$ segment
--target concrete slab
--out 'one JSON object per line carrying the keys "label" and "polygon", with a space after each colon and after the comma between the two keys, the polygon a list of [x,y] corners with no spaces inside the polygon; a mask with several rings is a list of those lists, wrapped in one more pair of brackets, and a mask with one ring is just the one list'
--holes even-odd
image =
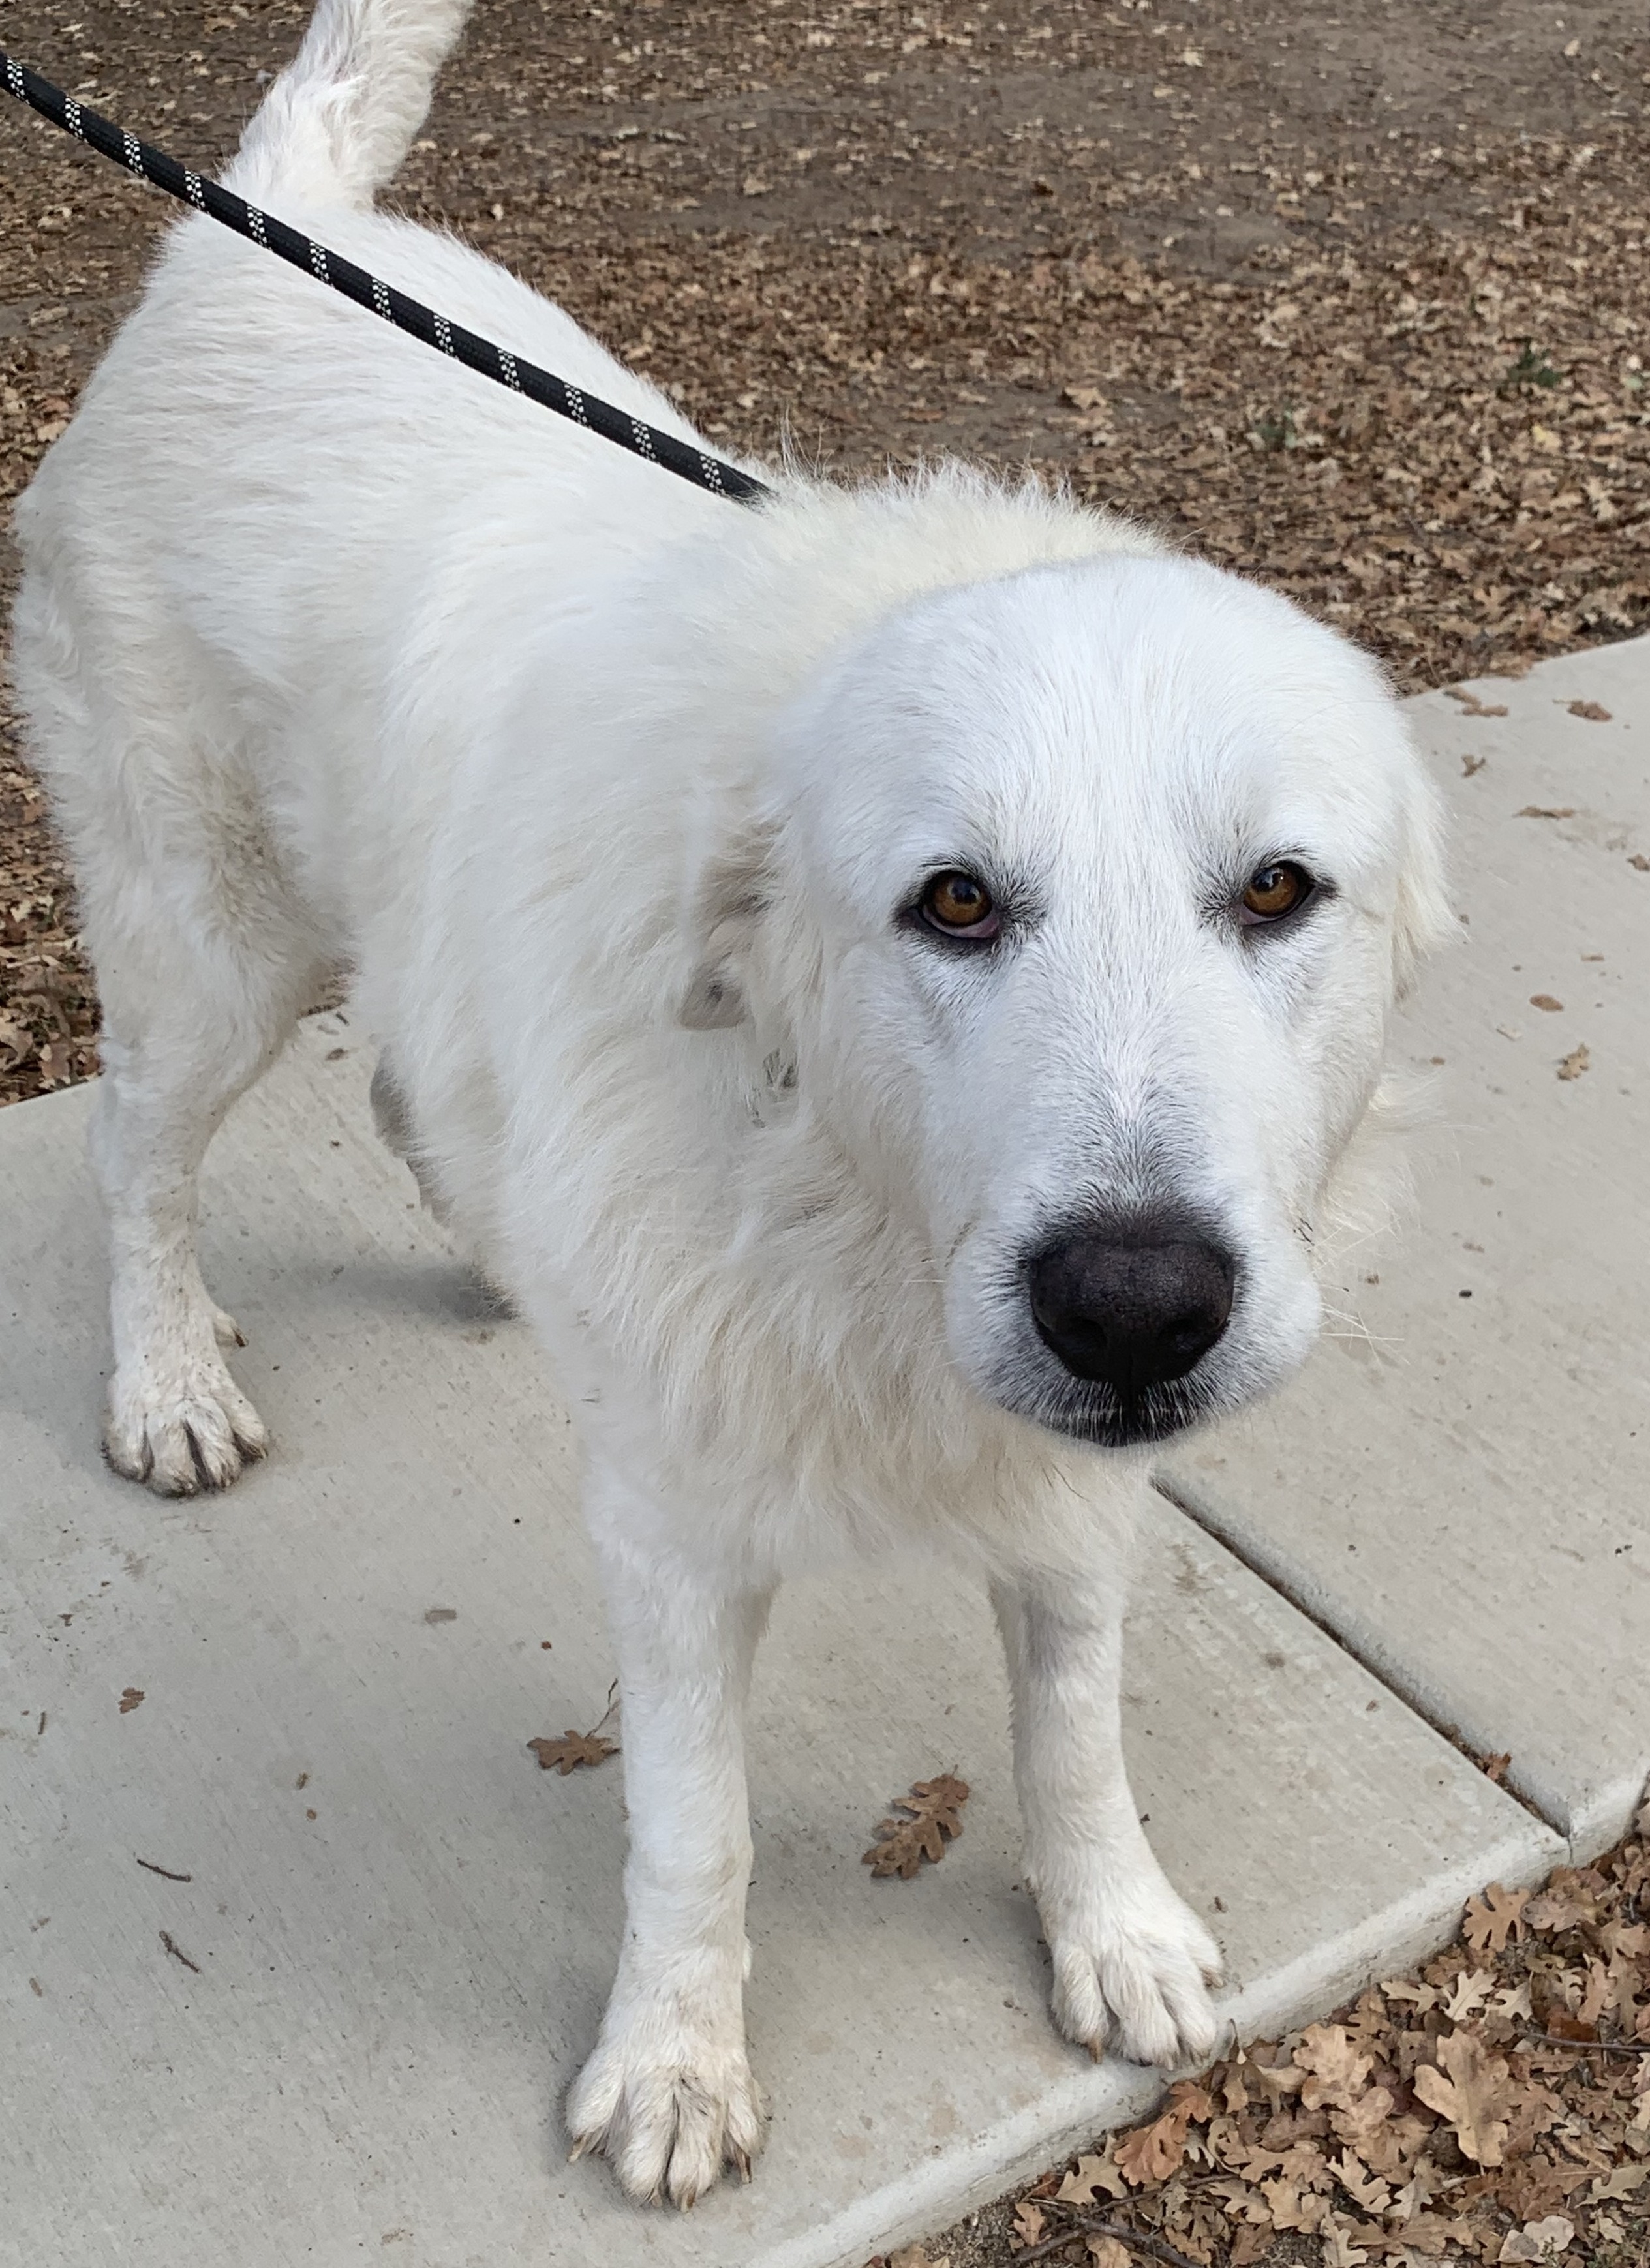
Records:
{"label": "concrete slab", "polygon": [[1622,1834],[1650,1770],[1650,638],[1543,664],[1522,681],[1484,681],[1471,689],[1501,716],[1475,717],[1442,693],[1411,704],[1455,821],[1454,893],[1463,918],[1462,947],[1436,963],[1403,1021],[1402,1053],[1413,1066],[1438,1066],[1433,1127],[1418,1144],[1421,1205],[1399,1246],[1359,1256],[1343,1294],[1350,1319],[1283,1395],[1236,1428],[1167,1461],[1169,1485],[1209,1526],[1323,1620],[1419,1707],[1483,1752],[1510,1752],[1509,1782],[1590,1856]]}
{"label": "concrete slab", "polygon": [[[946,2220],[1086,2134],[1145,2107],[1153,2075],[1089,2062],[1051,2033],[1034,1913],[1018,1882],[1001,1674],[982,1602],[932,1567],[887,1567],[785,1598],[761,1661],[751,1761],[755,1815],[753,2051],[776,2111],[768,2153],[750,2189],[717,2192],[685,2219],[628,2207],[598,2164],[565,2165],[558,2102],[595,2028],[615,1952],[622,1822],[617,1770],[541,1776],[523,1743],[600,1714],[611,1669],[573,1495],[569,1427],[523,1330],[487,1312],[368,1130],[363,1049],[340,1018],[318,1019],[215,1146],[204,1201],[209,1278],[252,1336],[238,1365],[276,1435],[277,1454],[227,1497],[167,1506],[109,1476],[95,1450],[104,1335],[99,1228],[81,1159],[84,1092],[0,1113],[0,2260],[25,2268],[176,2268],[180,2261],[336,2268],[370,2255],[415,2268],[530,2261],[602,2268],[839,2268]],[[1137,1791],[1168,1869],[1227,1942],[1244,2031],[1286,2025],[1435,1940],[1484,1879],[1531,1880],[1560,1853],[1556,1839],[1191,1522],[1165,1507],[1151,1541],[1132,1631],[1128,1735]],[[873,1882],[858,1857],[889,1795],[947,1765],[974,1783],[963,1840],[917,1882]]]}

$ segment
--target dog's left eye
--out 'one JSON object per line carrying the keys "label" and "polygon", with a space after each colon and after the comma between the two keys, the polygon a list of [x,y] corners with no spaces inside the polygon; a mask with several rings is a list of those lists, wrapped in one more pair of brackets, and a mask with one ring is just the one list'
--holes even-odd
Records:
{"label": "dog's left eye", "polygon": [[1240,898],[1239,918],[1243,926],[1271,924],[1300,909],[1312,895],[1315,886],[1312,878],[1298,863],[1281,861],[1261,866],[1250,878]]}
{"label": "dog's left eye", "polygon": [[944,935],[970,940],[987,940],[998,935],[1001,917],[987,887],[975,876],[962,870],[947,870],[931,878],[919,902],[920,915],[928,926]]}

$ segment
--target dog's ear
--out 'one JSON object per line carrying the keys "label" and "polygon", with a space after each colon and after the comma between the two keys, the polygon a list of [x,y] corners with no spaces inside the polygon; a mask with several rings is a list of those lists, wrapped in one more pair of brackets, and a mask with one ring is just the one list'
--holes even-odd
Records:
{"label": "dog's ear", "polygon": [[1442,799],[1417,757],[1406,803],[1394,922],[1394,975],[1396,996],[1401,999],[1411,991],[1425,955],[1460,934],[1447,896],[1444,851],[1445,814]]}
{"label": "dog's ear", "polygon": [[691,1030],[730,1029],[751,1019],[748,971],[757,928],[770,902],[776,829],[767,822],[748,821],[706,860],[696,881],[689,918],[695,949],[694,967],[678,1011],[678,1022]]}

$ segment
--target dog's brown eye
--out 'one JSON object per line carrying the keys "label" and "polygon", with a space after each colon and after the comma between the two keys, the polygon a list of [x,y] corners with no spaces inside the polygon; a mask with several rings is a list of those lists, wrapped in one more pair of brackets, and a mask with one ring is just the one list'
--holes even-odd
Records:
{"label": "dog's brown eye", "polygon": [[1241,898],[1241,917],[1248,926],[1274,922],[1296,910],[1310,896],[1314,886],[1310,876],[1299,865],[1288,861],[1264,865],[1253,874]]}
{"label": "dog's brown eye", "polygon": [[1000,920],[988,888],[975,877],[961,870],[948,870],[932,878],[921,900],[921,912],[929,925],[945,934],[970,939],[988,939],[997,934]]}

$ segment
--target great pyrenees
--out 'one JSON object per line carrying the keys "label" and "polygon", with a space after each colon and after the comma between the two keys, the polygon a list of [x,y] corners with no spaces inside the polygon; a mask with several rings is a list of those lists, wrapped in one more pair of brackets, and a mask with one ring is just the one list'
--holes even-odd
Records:
{"label": "great pyrenees", "polygon": [[[1057,496],[954,470],[845,489],[784,473],[757,510],[700,493],[400,336],[196,217],[172,233],[145,292],[23,501],[16,660],[32,748],[72,849],[105,1017],[92,1155],[110,1221],[114,1360],[105,1440],[114,1467],[165,1494],[226,1486],[269,1440],[225,1359],[238,1334],[205,1288],[195,1257],[196,1172],[225,1111],[280,1051],[326,969],[347,961],[380,1057],[379,1116],[463,1241],[542,1334],[581,1423],[584,1509],[604,1573],[622,1692],[629,1918],[611,2005],[567,2108],[576,2148],[607,2151],[630,2193],[684,2204],[760,2147],[763,2116],[742,2031],[748,1838],[740,1712],[770,1598],[787,1571],[917,1539],[961,1557],[991,1586],[1007,1650],[1028,1866],[1052,1958],[1054,2020],[1073,2043],[1167,2066],[1211,2051],[1217,1947],[1166,1879],[1139,1829],[1119,1747],[1119,1646],[1129,1534],[1152,1443],[1253,1400],[1297,1366],[1320,1327],[1313,1243],[1376,1094],[1392,1003],[1445,925],[1435,799],[1377,668],[1293,605]],[[473,328],[689,439],[673,406],[517,280],[456,243],[372,209],[414,136],[467,0],[322,0],[299,54],[247,130],[229,185]]]}

